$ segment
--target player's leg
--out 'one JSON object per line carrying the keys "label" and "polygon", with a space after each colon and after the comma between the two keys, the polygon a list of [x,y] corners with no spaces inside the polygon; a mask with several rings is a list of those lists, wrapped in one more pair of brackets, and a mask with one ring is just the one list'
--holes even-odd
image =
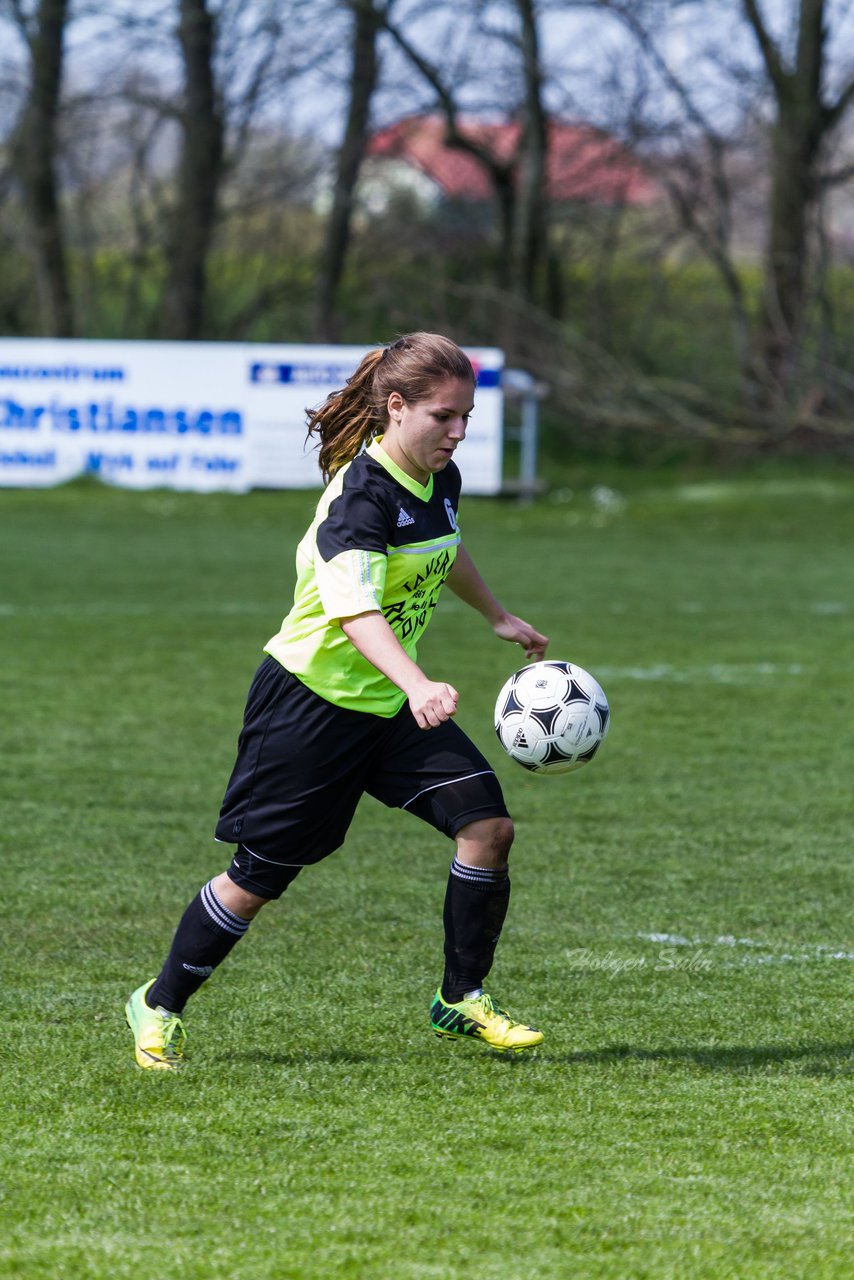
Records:
{"label": "player's leg", "polygon": [[510,900],[509,853],[513,838],[513,825],[509,817],[483,818],[467,825],[456,833],[457,851],[450,868],[444,906],[445,968],[441,989],[442,998],[450,1004],[480,994],[485,980],[492,967],[495,950],[501,934]]}
{"label": "player's leg", "polygon": [[[181,1013],[189,999],[209,977],[246,933],[252,921],[264,905],[272,899],[238,888],[224,872],[207,883],[189,904],[178,926],[169,955],[160,974],[148,990],[147,1001],[151,1006]],[[281,881],[279,897],[301,868],[293,866]]]}
{"label": "player's leg", "polygon": [[394,749],[383,754],[382,766],[367,788],[387,805],[398,804],[456,841],[457,849],[449,873],[444,909],[445,971],[431,1011],[434,1028],[439,1035],[475,1037],[499,1049],[529,1049],[542,1041],[542,1033],[517,1023],[495,1007],[483,990],[508,908],[510,893],[508,858],[514,832],[498,780],[485,758],[453,721],[426,731],[411,729],[404,716],[391,731]]}
{"label": "player's leg", "polygon": [[341,844],[363,788],[352,762],[364,758],[363,743],[354,741],[353,716],[357,732],[364,732],[370,718],[344,713],[315,696],[270,658],[260,667],[250,690],[237,759],[226,793],[216,835],[220,840],[235,842],[243,835],[228,870],[205,884],[184,912],[160,975],[134,991],[124,1011],[135,1037],[136,1060],[143,1068],[173,1069],[181,1060],[186,1036],[181,1016],[188,1000],[209,978],[248,930],[252,920],[266,903],[282,896],[304,865],[320,860]]}
{"label": "player's leg", "polygon": [[501,1051],[521,1051],[539,1046],[543,1039],[541,1031],[516,1021],[504,1010],[497,1007],[482,987],[491,967],[509,905],[510,891],[508,857],[514,831],[510,818],[498,817],[469,823],[456,833],[457,851],[450,869],[444,907],[445,968],[442,982],[431,1007],[431,1023],[436,1034],[444,1038],[473,1037]]}
{"label": "player's leg", "polygon": [[246,933],[252,921],[267,902],[281,895],[301,870],[300,866],[280,867],[275,888],[271,883],[264,897],[239,886],[225,872],[209,881],[191,901],[180,920],[165,962],[158,976],[134,991],[126,1006],[126,1018],[134,1034],[136,1059],[140,1066],[152,1069],[172,1069],[182,1061],[186,1036],[182,1015],[187,1002],[210,977]]}

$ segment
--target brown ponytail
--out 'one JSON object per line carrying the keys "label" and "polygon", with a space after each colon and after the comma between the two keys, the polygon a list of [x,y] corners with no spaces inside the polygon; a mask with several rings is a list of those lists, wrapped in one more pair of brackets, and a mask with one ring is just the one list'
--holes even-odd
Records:
{"label": "brown ponytail", "polygon": [[320,442],[319,463],[325,483],[346,463],[351,461],[374,436],[381,433],[387,423],[387,404],[389,395],[396,390],[408,404],[415,403],[429,396],[435,384],[448,378],[466,379],[476,386],[476,375],[469,359],[455,343],[440,335],[424,332],[417,332],[398,339],[386,348],[375,349],[367,354],[342,389],[330,395],[318,408],[307,410],[308,437],[317,436]]}

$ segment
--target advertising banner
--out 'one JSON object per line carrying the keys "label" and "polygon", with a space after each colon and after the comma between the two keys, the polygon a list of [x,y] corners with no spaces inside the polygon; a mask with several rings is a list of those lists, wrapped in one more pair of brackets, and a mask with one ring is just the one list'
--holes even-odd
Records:
{"label": "advertising banner", "polygon": [[[344,346],[19,339],[0,339],[0,486],[53,486],[85,472],[122,487],[244,492],[252,488],[307,488],[321,485],[315,451],[305,443],[305,411],[344,385],[369,347]],[[469,349],[479,380],[475,411],[458,458],[467,492],[488,494],[500,491],[502,475],[502,353],[494,349]]]}

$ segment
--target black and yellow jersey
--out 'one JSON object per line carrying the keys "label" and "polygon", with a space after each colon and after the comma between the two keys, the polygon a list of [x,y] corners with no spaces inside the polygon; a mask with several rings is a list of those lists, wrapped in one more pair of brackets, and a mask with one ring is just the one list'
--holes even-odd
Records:
{"label": "black and yellow jersey", "polygon": [[406,701],[404,693],[357,651],[340,627],[340,619],[375,610],[382,611],[408,655],[415,661],[418,639],[430,620],[441,587],[452,566],[460,540],[457,517],[460,488],[460,473],[452,461],[423,486],[404,472],[386,455],[379,436],[366,450],[335,474],[320,499],[314,520],[296,551],[297,578],[293,607],[264,649],[313,691],[337,706],[392,717]]}

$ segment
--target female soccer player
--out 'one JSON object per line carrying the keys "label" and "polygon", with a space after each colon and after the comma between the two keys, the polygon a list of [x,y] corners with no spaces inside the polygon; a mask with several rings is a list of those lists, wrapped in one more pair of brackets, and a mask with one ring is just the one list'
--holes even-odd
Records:
{"label": "female soccer player", "polygon": [[482,990],[506,914],[510,890],[507,863],[514,832],[496,776],[480,752],[453,721],[459,695],[451,683],[429,678],[416,662],[416,643],[430,620],[443,583],[488,620],[497,636],[522,646],[528,659],[542,659],[548,639],[496,601],[461,543],[457,515],[461,479],[452,455],[464,439],[477,381],[465,352],[445,337],[419,331],[366,355],[346,386],[309,415],[309,434],[319,437],[319,463],[327,484],[311,526],[298,547],[294,605],[271,641],[250,688],[236,760],[216,830],[217,839],[237,846],[229,868],[206,884],[186,909],[159,977],[136,989],[125,1006],[138,1064],[144,1068],[173,1069],[181,1063],[186,1035],[181,1016],[187,1001],[220,964],[265,904],[280,897],[304,866],[321,860],[341,845],[363,792],[419,817],[457,842],[444,905],[444,974],[431,1006],[431,1026],[439,1036],[475,1038],[500,1051],[531,1049],[543,1040],[541,1032],[513,1019]]}

